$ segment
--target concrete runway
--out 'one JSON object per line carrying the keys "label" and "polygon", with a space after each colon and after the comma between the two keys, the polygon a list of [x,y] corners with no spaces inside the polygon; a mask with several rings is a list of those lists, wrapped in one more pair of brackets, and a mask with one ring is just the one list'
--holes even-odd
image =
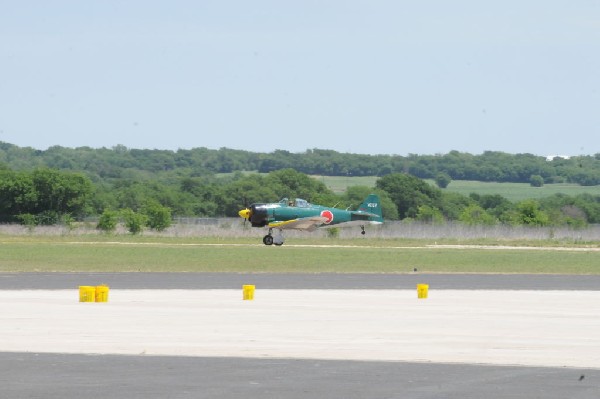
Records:
{"label": "concrete runway", "polygon": [[[482,398],[596,398],[600,396],[600,285],[596,276],[448,275],[364,275],[174,274],[88,274],[22,274],[0,273],[0,398],[85,397],[138,398],[283,398]],[[109,304],[77,303],[77,285],[111,285]],[[256,284],[257,290],[255,301],[241,301],[241,284]],[[430,283],[430,298],[417,301],[415,283]],[[511,366],[480,363],[518,364]]]}

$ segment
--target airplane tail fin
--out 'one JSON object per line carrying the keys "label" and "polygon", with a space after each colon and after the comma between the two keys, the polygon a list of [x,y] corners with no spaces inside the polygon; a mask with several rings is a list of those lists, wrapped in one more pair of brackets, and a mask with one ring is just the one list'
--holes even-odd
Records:
{"label": "airplane tail fin", "polygon": [[382,211],[379,196],[375,194],[370,194],[363,202],[358,209],[359,211],[366,212],[376,215],[371,221],[379,222],[383,222]]}

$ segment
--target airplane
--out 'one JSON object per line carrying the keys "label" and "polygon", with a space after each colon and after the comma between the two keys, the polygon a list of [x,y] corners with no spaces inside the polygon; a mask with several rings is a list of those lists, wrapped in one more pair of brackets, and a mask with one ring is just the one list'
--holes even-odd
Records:
{"label": "airplane", "polygon": [[[319,228],[343,227],[357,225],[362,228],[361,234],[365,234],[364,226],[368,224],[383,224],[383,219],[379,196],[371,193],[363,202],[356,211],[353,211],[313,204],[301,198],[296,198],[294,202],[284,198],[276,203],[255,203],[246,208],[239,211],[239,216],[250,222],[252,227],[268,227],[268,234],[263,237],[263,244],[280,246],[284,243],[283,230],[290,229],[303,230],[311,232]],[[272,236],[275,228],[278,234]]]}

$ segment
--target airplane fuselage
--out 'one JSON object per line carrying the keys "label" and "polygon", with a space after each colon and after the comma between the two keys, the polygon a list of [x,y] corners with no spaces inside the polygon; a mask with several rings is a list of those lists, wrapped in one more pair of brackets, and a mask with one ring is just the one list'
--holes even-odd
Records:
{"label": "airplane fuselage", "polygon": [[[286,229],[293,229],[311,231],[317,228],[339,225],[359,225],[364,235],[364,225],[369,224],[383,224],[379,199],[376,194],[370,194],[360,206],[358,210],[353,211],[311,204],[305,200],[298,198],[294,201],[290,201],[286,198],[277,203],[256,203],[245,209],[239,211],[239,216],[250,222],[252,227],[269,227],[269,232],[263,241],[268,245],[273,244],[272,230],[277,229],[280,233]],[[279,245],[283,243],[283,239],[274,243]]]}

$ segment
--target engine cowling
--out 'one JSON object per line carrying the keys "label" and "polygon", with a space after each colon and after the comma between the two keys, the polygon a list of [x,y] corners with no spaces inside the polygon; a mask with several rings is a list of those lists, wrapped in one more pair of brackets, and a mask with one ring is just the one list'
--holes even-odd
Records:
{"label": "engine cowling", "polygon": [[250,207],[250,215],[249,220],[253,228],[254,227],[262,227],[268,225],[268,209],[266,204],[252,204]]}

